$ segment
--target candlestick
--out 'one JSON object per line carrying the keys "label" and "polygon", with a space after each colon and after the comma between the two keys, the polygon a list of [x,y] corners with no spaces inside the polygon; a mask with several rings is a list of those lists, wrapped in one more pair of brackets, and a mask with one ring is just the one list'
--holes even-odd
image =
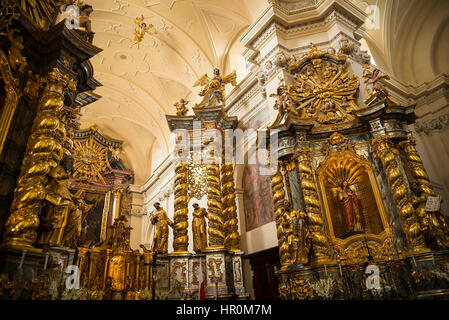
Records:
{"label": "candlestick", "polygon": [[433,254],[432,252],[432,261],[434,267],[435,265],[434,252]]}
{"label": "candlestick", "polygon": [[328,275],[327,272],[327,266],[325,264],[324,269],[325,267],[325,271],[326,277]]}
{"label": "candlestick", "polygon": [[342,269],[340,264],[338,265],[339,267],[340,276],[342,276]]}
{"label": "candlestick", "polygon": [[26,253],[27,253],[27,250],[23,250],[22,256],[21,259],[19,266],[20,271],[22,268],[22,267]]}
{"label": "candlestick", "polygon": [[412,257],[414,264],[414,265],[416,269],[417,265],[414,255],[412,255]]}
{"label": "candlestick", "polygon": [[44,270],[46,270],[49,256],[49,254],[48,252],[45,259]]}

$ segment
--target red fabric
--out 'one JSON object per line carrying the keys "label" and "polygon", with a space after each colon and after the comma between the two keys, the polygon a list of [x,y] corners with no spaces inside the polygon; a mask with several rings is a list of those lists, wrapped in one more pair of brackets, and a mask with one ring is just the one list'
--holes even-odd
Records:
{"label": "red fabric", "polygon": [[343,209],[348,230],[352,230],[356,221],[356,216],[359,215],[359,200],[357,196],[353,194],[344,199],[343,204]]}
{"label": "red fabric", "polygon": [[206,299],[205,290],[204,282],[205,281],[201,282],[200,293],[200,300],[204,300]]}

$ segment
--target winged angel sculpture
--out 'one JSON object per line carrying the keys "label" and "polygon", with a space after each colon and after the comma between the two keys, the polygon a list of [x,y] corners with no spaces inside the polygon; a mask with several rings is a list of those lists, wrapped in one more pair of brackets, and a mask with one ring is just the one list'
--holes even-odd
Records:
{"label": "winged angel sculpture", "polygon": [[205,96],[201,103],[195,106],[205,106],[212,107],[219,103],[223,103],[225,96],[225,85],[230,82],[234,87],[236,84],[236,71],[234,70],[228,75],[224,77],[221,77],[219,68],[215,68],[213,72],[213,77],[211,78],[206,74],[196,81],[193,86],[201,86],[203,87],[199,94],[201,96]]}

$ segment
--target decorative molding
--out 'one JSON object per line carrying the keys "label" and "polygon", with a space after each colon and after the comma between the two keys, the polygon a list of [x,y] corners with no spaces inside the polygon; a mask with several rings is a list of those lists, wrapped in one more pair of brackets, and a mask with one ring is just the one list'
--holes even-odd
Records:
{"label": "decorative molding", "polygon": [[423,122],[419,122],[415,123],[414,127],[416,132],[420,134],[420,133],[424,133],[427,135],[433,133],[433,132],[442,130],[449,126],[449,114],[445,114],[429,121]]}

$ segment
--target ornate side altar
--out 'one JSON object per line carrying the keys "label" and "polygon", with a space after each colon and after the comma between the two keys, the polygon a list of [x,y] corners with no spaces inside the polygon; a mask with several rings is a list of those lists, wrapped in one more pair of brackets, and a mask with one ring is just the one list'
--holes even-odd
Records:
{"label": "ornate side altar", "polygon": [[[237,127],[237,117],[228,117],[224,111],[225,99],[224,87],[227,82],[235,85],[235,71],[226,77],[221,77],[219,69],[215,69],[212,79],[205,75],[194,84],[203,86],[200,95],[204,99],[193,108],[194,115],[187,116],[186,101],[182,100],[176,105],[179,113],[175,116],[166,115],[170,130],[176,135],[174,193],[174,233],[173,252],[166,255],[157,255],[157,261],[165,265],[160,270],[161,276],[169,274],[169,280],[164,284],[167,289],[184,288],[188,294],[199,291],[201,287],[200,277],[204,280],[205,298],[244,298],[246,294],[243,283],[242,260],[243,253],[240,249],[234,185],[234,163],[225,155],[234,152],[233,147],[225,142],[229,138],[227,130],[231,131]],[[207,209],[195,209],[196,220],[206,215],[208,220],[207,237],[207,246],[205,246],[205,227],[203,233],[194,231],[194,254],[188,253],[188,202],[194,198],[200,200],[207,197]]]}
{"label": "ornate side altar", "polygon": [[[311,43],[311,50],[299,59],[292,59],[277,91],[276,107],[279,115],[269,129],[269,137],[279,139],[277,149],[269,151],[276,154],[277,168],[271,179],[280,257],[282,268],[278,273],[280,280],[280,296],[287,299],[336,298],[347,299],[448,297],[449,293],[447,278],[449,229],[439,208],[427,209],[426,204],[435,194],[415,146],[415,141],[407,126],[415,121],[413,106],[402,106],[393,102],[381,80],[384,76],[376,68],[372,73],[369,66],[353,60],[349,64],[343,48],[337,54],[320,51]],[[360,85],[358,74],[363,70],[364,81],[373,88],[363,102],[359,95]]]}

